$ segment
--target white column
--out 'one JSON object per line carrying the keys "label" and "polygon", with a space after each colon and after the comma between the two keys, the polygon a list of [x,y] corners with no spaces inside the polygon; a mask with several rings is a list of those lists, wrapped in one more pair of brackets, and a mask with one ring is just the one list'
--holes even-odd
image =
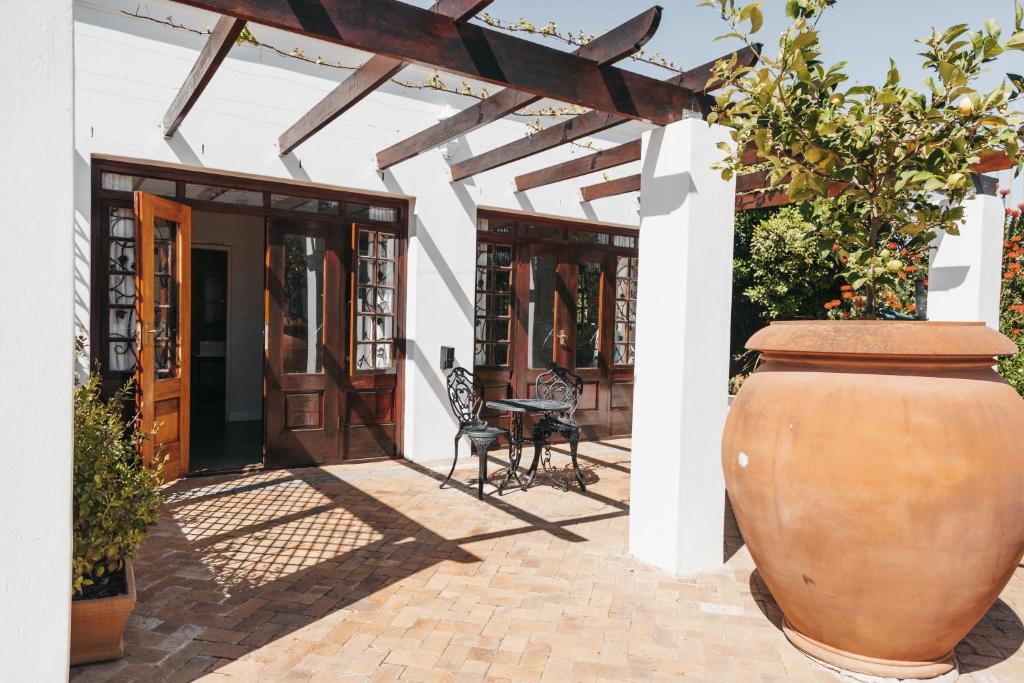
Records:
{"label": "white column", "polygon": [[712,568],[723,563],[724,480],[720,462],[720,448],[727,407],[735,182],[725,181],[710,165],[723,157],[715,144],[730,140],[725,128],[690,118],[644,134],[642,148],[641,210],[636,359],[633,417],[630,529],[630,552],[644,561],[675,574]]}
{"label": "white column", "polygon": [[982,321],[994,329],[998,329],[1001,280],[1004,209],[1001,201],[995,196],[979,194],[964,204],[966,224],[960,226],[960,235],[941,234],[933,241],[929,272],[927,312],[929,320],[942,321]]}
{"label": "white column", "polygon": [[5,465],[0,481],[0,544],[5,556],[0,581],[0,679],[10,681],[61,681],[68,676],[71,562],[73,299],[74,164],[73,115],[74,82],[72,0],[54,0],[44,3],[4,2],[0,36],[0,111],[4,163],[0,167],[0,245],[0,291],[2,295],[0,333],[0,459]]}
{"label": "white column", "polygon": [[440,368],[440,347],[455,347],[456,365],[473,368],[476,231],[476,206],[463,183],[451,183],[448,164],[438,149],[409,160],[385,172],[384,181],[389,190],[415,196],[410,223],[409,256],[407,266],[407,345],[404,447],[406,459],[420,462],[451,457],[453,437],[458,429],[448,402],[445,371]]}

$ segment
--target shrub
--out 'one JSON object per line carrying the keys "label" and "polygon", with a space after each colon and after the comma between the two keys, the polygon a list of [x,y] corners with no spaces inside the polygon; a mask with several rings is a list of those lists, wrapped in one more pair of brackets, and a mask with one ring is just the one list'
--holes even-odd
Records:
{"label": "shrub", "polygon": [[78,597],[100,597],[124,592],[123,568],[149,533],[147,528],[156,521],[160,500],[160,466],[143,466],[137,456],[139,443],[147,436],[123,418],[123,405],[131,390],[128,385],[108,400],[102,399],[99,375],[94,373],[74,388],[73,589]]}
{"label": "shrub", "polygon": [[809,228],[796,208],[786,207],[754,226],[751,237],[749,266],[751,273],[751,285],[745,289],[744,296],[753,303],[765,321],[786,319],[823,317],[822,303],[829,297],[840,274],[836,260],[820,254],[815,240],[807,237]]}
{"label": "shrub", "polygon": [[[1024,328],[1024,274],[1024,221],[1022,217],[1023,203],[1016,209],[1006,209],[1003,250],[1003,276],[1000,303],[1000,330],[1020,346],[1024,340],[1021,333]],[[999,372],[1008,383],[1024,397],[1024,351],[1020,351],[1015,355],[1001,358],[998,365]],[[1007,190],[1000,192],[1005,199]]]}

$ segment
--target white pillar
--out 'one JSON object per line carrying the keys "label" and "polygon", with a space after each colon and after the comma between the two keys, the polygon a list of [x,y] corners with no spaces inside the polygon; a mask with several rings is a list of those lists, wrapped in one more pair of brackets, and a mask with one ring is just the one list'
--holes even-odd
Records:
{"label": "white pillar", "polygon": [[966,224],[960,226],[960,235],[941,234],[933,241],[929,272],[927,313],[930,320],[941,321],[981,321],[998,330],[1001,280],[1004,209],[1001,201],[995,196],[979,194],[964,204]]}
{"label": "white pillar", "polygon": [[723,563],[724,480],[720,462],[720,446],[727,409],[735,181],[725,181],[710,165],[724,156],[715,144],[730,140],[725,128],[690,118],[644,134],[642,148],[641,209],[636,358],[633,417],[630,529],[630,552],[644,561],[676,574],[715,567]]}
{"label": "white pillar", "polygon": [[0,459],[5,465],[0,481],[0,544],[5,556],[0,581],[0,679],[10,681],[61,681],[68,676],[71,580],[73,315],[74,150],[73,129],[74,78],[72,0],[54,0],[44,3],[4,2],[0,36],[0,115],[4,162],[0,167],[0,245],[0,291],[4,300],[0,307]]}
{"label": "white pillar", "polygon": [[407,343],[404,444],[405,458],[419,462],[450,457],[457,425],[447,398],[445,371],[440,368],[440,347],[455,347],[456,365],[473,369],[474,339],[476,239],[476,206],[464,184],[451,182],[448,164],[438,149],[409,160],[385,172],[384,181],[390,191],[402,193],[416,197],[411,216],[406,285],[407,299],[406,331]]}

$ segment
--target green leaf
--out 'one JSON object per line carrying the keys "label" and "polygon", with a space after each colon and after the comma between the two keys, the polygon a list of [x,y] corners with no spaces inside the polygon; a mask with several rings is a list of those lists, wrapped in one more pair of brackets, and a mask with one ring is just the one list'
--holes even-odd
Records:
{"label": "green leaf", "polygon": [[1008,40],[1003,46],[1007,49],[1021,50],[1024,51],[1024,31],[1019,31],[1012,36]]}

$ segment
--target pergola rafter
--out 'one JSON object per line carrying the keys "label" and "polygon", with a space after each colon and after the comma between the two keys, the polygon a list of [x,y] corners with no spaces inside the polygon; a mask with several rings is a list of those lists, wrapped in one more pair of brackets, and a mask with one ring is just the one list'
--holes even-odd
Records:
{"label": "pergola rafter", "polygon": [[638,139],[542,169],[517,176],[515,180],[517,191],[523,191],[574,178],[639,160],[641,156],[641,141]]}
{"label": "pergola rafter", "polygon": [[245,21],[235,17],[221,16],[211,33],[197,60],[166,113],[163,120],[164,135],[169,138],[173,136],[208,84],[245,26]]}
{"label": "pergola rafter", "polygon": [[[293,149],[351,108],[407,66],[407,62],[386,56],[374,55],[346,79],[279,137],[279,150],[282,155],[290,153]],[[456,22],[467,21],[494,0],[439,0],[432,6],[431,11],[450,18]]]}
{"label": "pergola rafter", "polygon": [[[456,181],[478,174],[626,123],[631,119],[623,116],[606,114],[598,111],[592,111],[548,127],[524,139],[515,141],[452,165],[452,178]],[[691,93],[686,108],[693,111],[705,112],[710,105],[708,93],[721,86],[720,82],[708,83],[716,63],[724,59],[735,58],[738,64],[750,66],[757,62],[756,49],[744,48],[735,53],[713,60],[662,82],[679,87],[686,88],[686,92]]]}
{"label": "pergola rafter", "polygon": [[591,60],[470,23],[458,23],[447,17],[395,0],[259,0],[179,0],[185,4],[361,50],[546,97],[621,116],[664,124],[680,119],[693,93],[686,88],[611,66],[603,67]]}
{"label": "pergola rafter", "polygon": [[580,190],[583,201],[589,202],[598,199],[639,191],[641,184],[641,178],[640,173],[620,178],[614,179],[591,185],[581,187]]}
{"label": "pergola rafter", "polygon": [[[393,145],[378,153],[378,169],[383,170],[457,137],[500,119],[544,98],[512,88],[506,88],[433,126]],[[603,66],[613,63],[640,50],[655,33],[660,23],[662,7],[656,6],[609,31],[576,50],[574,54],[593,61]]]}

